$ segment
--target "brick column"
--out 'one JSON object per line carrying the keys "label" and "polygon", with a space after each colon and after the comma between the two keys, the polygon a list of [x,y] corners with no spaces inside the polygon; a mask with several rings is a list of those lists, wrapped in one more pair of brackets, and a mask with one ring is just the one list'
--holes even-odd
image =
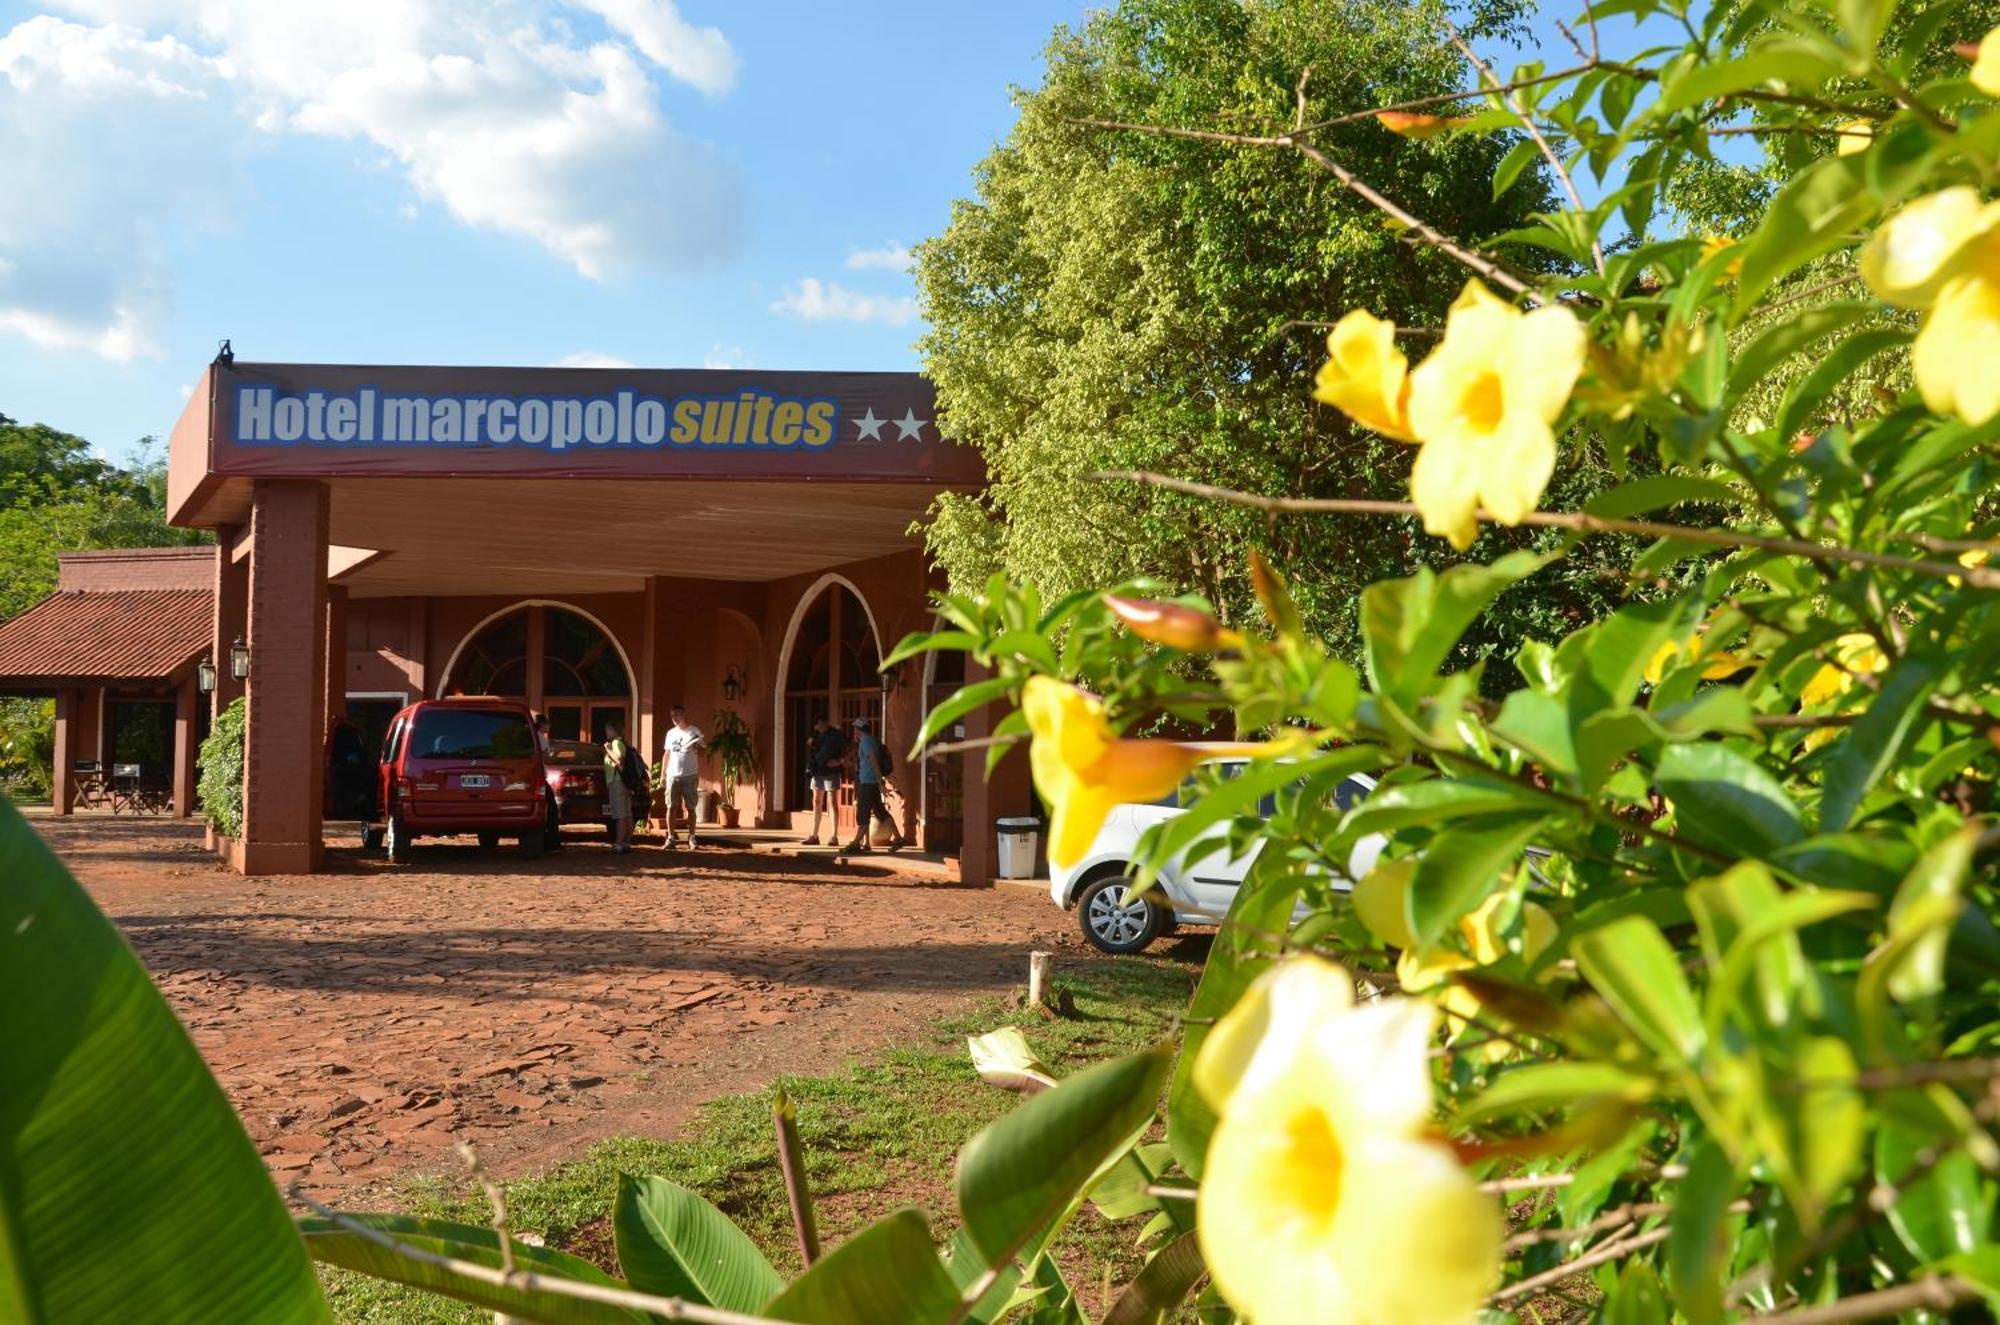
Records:
{"label": "brick column", "polygon": [[248,601],[249,561],[233,558],[232,547],[239,531],[237,527],[225,526],[217,530],[216,563],[213,582],[214,600],[214,633],[211,654],[217,673],[216,687],[211,696],[211,715],[218,715],[243,692],[243,684],[232,676],[229,657],[231,647],[236,638],[248,636],[247,605]]}
{"label": "brick column", "polygon": [[78,693],[74,688],[64,688],[57,691],[55,700],[52,804],[55,815],[71,815],[74,810],[76,787],[72,765],[77,755],[77,719],[79,706]]}
{"label": "brick column", "polygon": [[639,656],[635,661],[633,708],[629,734],[639,741],[639,748],[650,766],[660,760],[664,739],[665,715],[658,711],[657,682],[663,625],[661,618],[663,599],[660,576],[649,576],[644,580],[641,636]]}
{"label": "brick column", "polygon": [[192,815],[198,776],[197,760],[198,708],[200,696],[196,679],[190,674],[177,689],[174,730],[172,806],[174,815],[184,818]]}
{"label": "brick column", "polygon": [[251,665],[248,679],[243,837],[235,861],[245,874],[303,873],[317,869],[321,857],[325,677],[326,559],[329,503],[325,486],[312,480],[255,480],[250,535],[248,614]]}
{"label": "brick column", "polygon": [[330,724],[334,717],[346,714],[345,691],[347,667],[347,615],[348,591],[345,586],[328,586],[326,592],[325,631],[325,721]]}

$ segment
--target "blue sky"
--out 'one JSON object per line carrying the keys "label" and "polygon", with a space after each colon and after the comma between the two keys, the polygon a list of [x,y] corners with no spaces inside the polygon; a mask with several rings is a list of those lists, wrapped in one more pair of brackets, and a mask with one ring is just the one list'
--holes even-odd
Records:
{"label": "blue sky", "polygon": [[[1077,0],[757,0],[72,0],[0,1],[0,413],[77,432],[119,459],[144,435],[166,435],[222,336],[247,360],[911,369],[920,329],[900,249],[940,230],[976,163],[1013,123],[1009,86],[1037,83],[1051,30],[1084,14]],[[1543,54],[1558,64],[1572,58],[1550,29]],[[1503,73],[1524,53],[1495,52]]]}
{"label": "blue sky", "polygon": [[[220,336],[252,359],[531,364],[595,355],[651,366],[914,368],[912,287],[893,250],[941,229],[974,164],[1011,126],[1010,84],[1036,81],[1050,31],[1085,7],[1043,0],[987,4],[610,0],[456,5],[450,0],[179,4],[166,0],[86,0],[53,4],[0,3],[0,159],[18,162],[37,203],[0,208],[0,412],[78,432],[117,457],[139,436],[167,433]],[[299,31],[305,10],[328,10],[322,31]],[[461,21],[474,8],[506,12],[483,27]],[[498,47],[537,48],[519,68]]]}

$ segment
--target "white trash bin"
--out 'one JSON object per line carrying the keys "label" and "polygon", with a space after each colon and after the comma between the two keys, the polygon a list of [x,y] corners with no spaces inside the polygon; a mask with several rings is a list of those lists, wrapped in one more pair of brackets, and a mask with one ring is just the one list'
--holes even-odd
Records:
{"label": "white trash bin", "polygon": [[1040,826],[1040,820],[1028,817],[998,818],[998,877],[1005,879],[1029,879],[1034,877]]}

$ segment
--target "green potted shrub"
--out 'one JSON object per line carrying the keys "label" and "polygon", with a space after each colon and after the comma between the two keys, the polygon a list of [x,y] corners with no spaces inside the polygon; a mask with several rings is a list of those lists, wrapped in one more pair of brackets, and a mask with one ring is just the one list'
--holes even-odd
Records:
{"label": "green potted shrub", "polygon": [[704,743],[720,762],[721,790],[719,813],[724,827],[733,828],[739,823],[735,799],[737,786],[755,777],[756,769],[751,730],[739,714],[732,710],[722,710],[716,716],[712,730]]}

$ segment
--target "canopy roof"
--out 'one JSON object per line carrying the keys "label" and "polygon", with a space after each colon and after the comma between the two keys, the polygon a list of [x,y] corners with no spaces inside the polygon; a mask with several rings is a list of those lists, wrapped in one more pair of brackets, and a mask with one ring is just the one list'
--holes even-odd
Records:
{"label": "canopy roof", "polygon": [[60,591],[0,626],[0,691],[41,691],[74,684],[170,682],[180,679],[210,647],[213,618],[211,592],[197,589],[127,589],[94,591]]}

